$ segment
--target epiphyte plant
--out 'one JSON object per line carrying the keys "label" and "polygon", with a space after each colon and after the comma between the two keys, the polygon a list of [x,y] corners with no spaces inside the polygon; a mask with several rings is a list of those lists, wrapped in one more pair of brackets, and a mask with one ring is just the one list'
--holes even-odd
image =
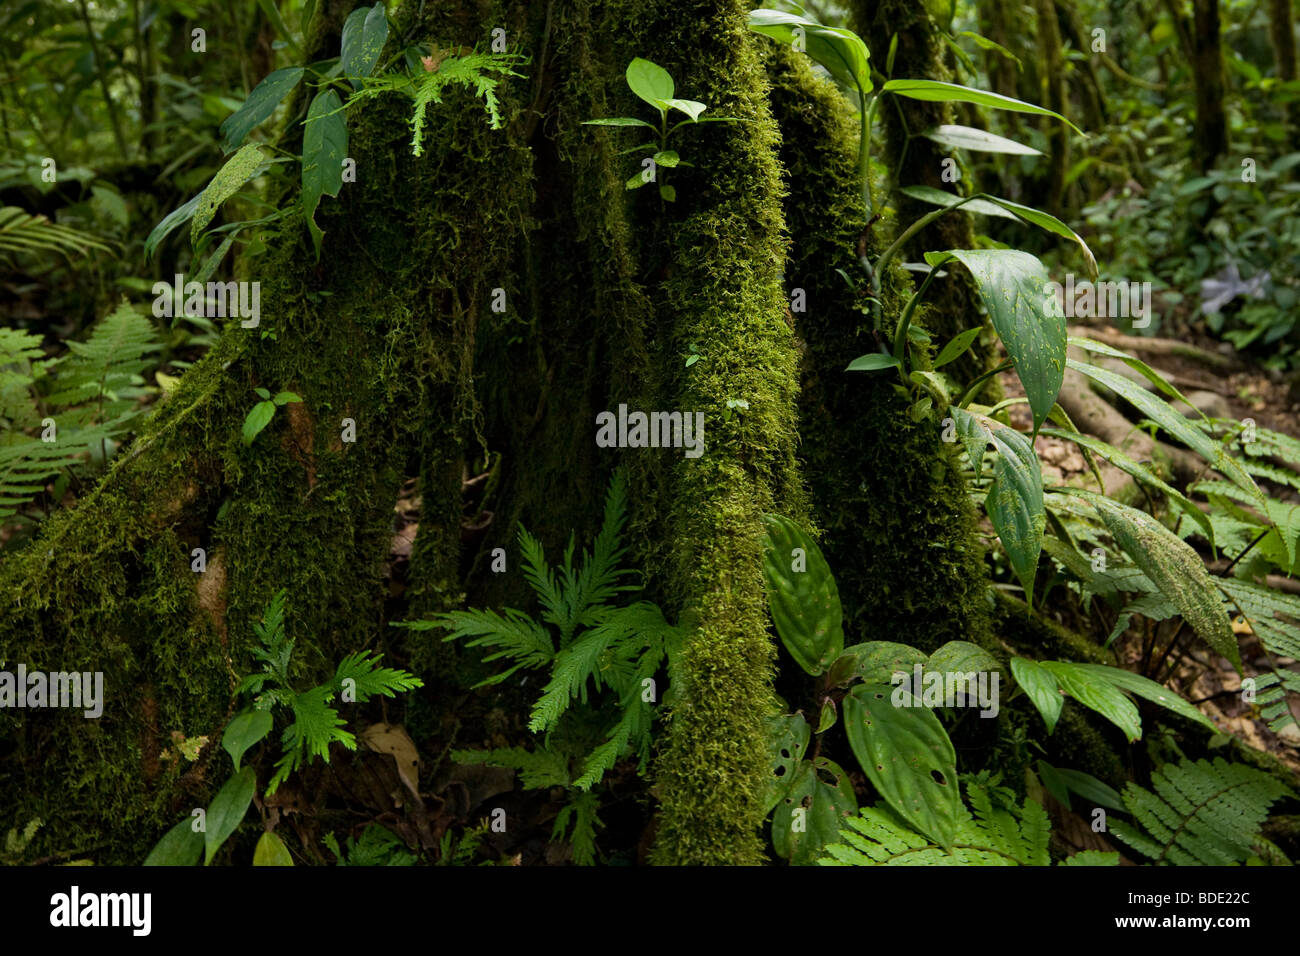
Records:
{"label": "epiphyte plant", "polygon": [[[658,182],[660,198],[671,203],[676,200],[675,188],[665,182],[658,170],[693,165],[668,147],[672,135],[684,125],[706,122],[744,122],[738,117],[702,117],[708,106],[700,101],[675,98],[675,83],[668,72],[653,62],[639,57],[631,61],[626,71],[626,80],[633,93],[659,111],[659,125],[634,117],[611,117],[584,121],[584,125],[596,125],[647,128],[655,133],[656,139],[621,152],[648,152],[641,164],[642,168],[626,182],[625,189],[636,189],[652,182]],[[668,116],[673,109],[685,114],[687,118],[669,126]]]}

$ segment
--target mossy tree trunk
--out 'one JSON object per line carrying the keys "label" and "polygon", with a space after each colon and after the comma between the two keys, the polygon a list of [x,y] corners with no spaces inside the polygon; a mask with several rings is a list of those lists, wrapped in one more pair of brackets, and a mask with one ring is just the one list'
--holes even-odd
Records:
{"label": "mossy tree trunk", "polygon": [[[309,674],[321,677],[346,652],[376,647],[417,669],[433,690],[455,683],[455,661],[428,640],[389,643],[390,585],[386,578],[395,500],[405,482],[418,478],[421,513],[400,614],[525,600],[513,538],[521,520],[555,553],[574,529],[582,538],[598,523],[600,495],[611,469],[626,464],[631,475],[633,547],[652,599],[695,621],[653,769],[660,814],[654,860],[664,863],[762,862],[761,797],[768,770],[763,730],[775,661],[760,573],[759,515],[772,509],[821,526],[856,640],[895,639],[929,649],[957,638],[994,646],[974,515],[936,421],[911,422],[884,377],[845,375],[844,365],[871,348],[871,320],[834,269],[853,269],[866,216],[857,194],[856,135],[841,98],[794,56],[747,32],[741,2],[469,3],[400,6],[394,32],[469,47],[503,26],[511,47],[532,57],[527,77],[502,87],[503,130],[488,130],[478,100],[452,90],[432,109],[425,156],[410,155],[407,101],[375,99],[348,116],[357,179],[316,213],[326,241],[318,264],[299,215],[290,215],[266,259],[245,261],[243,278],[262,282],[262,330],[231,328],[158,409],[99,486],[0,568],[0,657],[36,669],[105,671],[109,704],[97,722],[59,712],[0,714],[1,797],[18,822],[42,816],[62,850],[100,847],[102,860],[128,862],[225,779],[217,746],[238,676],[250,668],[251,625],[276,589],[289,589],[288,631]],[[618,133],[579,125],[590,117],[642,114],[622,77],[632,56],[651,58],[673,73],[679,93],[746,122],[689,127],[674,146],[695,166],[673,170],[676,203],[622,185],[636,166]],[[695,460],[664,449],[596,449],[595,413],[625,402],[633,408],[705,412],[707,453]],[[932,24],[899,18],[901,75],[923,76],[935,57]],[[239,437],[257,386],[301,394],[249,447]],[[979,321],[968,286],[955,282],[932,314],[942,336]],[[337,53],[339,27],[353,3],[335,0],[317,13],[313,59]],[[214,741],[195,767],[160,758],[173,731]],[[971,246],[968,220],[949,216],[926,248]],[[504,546],[512,574],[488,573],[483,555]],[[897,316],[898,274],[890,277],[886,318]],[[191,571],[192,549],[206,549],[207,571]],[[793,289],[803,289],[808,311],[791,311]],[[494,290],[505,290],[506,313],[491,311]]]}

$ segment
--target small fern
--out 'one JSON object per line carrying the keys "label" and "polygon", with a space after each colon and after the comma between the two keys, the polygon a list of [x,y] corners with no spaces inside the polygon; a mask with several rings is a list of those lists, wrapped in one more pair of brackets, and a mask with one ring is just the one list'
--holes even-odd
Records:
{"label": "small fern", "polygon": [[[849,817],[840,833],[843,842],[827,845],[819,864],[830,866],[856,865],[947,866],[1050,866],[1048,851],[1050,824],[1046,811],[1035,800],[1027,799],[1017,807],[1007,789],[996,786],[997,776],[964,777],[970,809],[960,818],[952,851],[939,847],[913,829],[884,804],[863,808],[857,817]],[[1088,851],[1067,859],[1067,865],[1116,865],[1119,854]]]}
{"label": "small fern", "polygon": [[294,643],[286,634],[284,629],[286,592],[281,588],[266,607],[261,622],[253,625],[259,643],[251,651],[262,664],[261,672],[244,677],[235,692],[255,694],[254,709],[268,712],[277,706],[291,710],[294,718],[281,735],[282,756],[268,785],[266,795],[274,794],[281,783],[313,757],[329,760],[328,747],[336,742],[351,750],[356,750],[355,736],[343,729],[346,721],[330,703],[341,693],[348,702],[364,703],[374,696],[393,697],[396,693],[424,686],[422,681],[405,671],[379,667],[380,656],[366,652],[355,653],[343,658],[330,681],[303,691],[295,690],[289,672]]}
{"label": "small fern", "polygon": [[530,714],[529,730],[544,736],[534,749],[504,748],[486,751],[454,751],[451,757],[459,763],[487,764],[517,770],[524,788],[570,787],[572,801],[556,822],[557,839],[571,824],[574,859],[581,864],[593,862],[598,803],[586,795],[625,754],[634,756],[642,773],[649,761],[653,711],[642,697],[647,682],[667,663],[671,683],[683,629],[668,622],[659,607],[644,601],[621,607],[609,603],[621,593],[638,589],[625,581],[633,572],[620,566],[625,552],[620,540],[626,519],[627,488],[621,471],[613,476],[606,496],[602,526],[591,548],[575,563],[575,540],[571,537],[560,565],[549,566],[541,544],[522,527],[519,532],[524,577],[541,604],[540,621],[516,609],[456,611],[395,625],[418,630],[445,630],[444,641],[464,640],[466,646],[488,649],[484,661],[508,660],[509,668],[480,682],[479,686],[496,684],[522,669],[548,671],[549,677]]}
{"label": "small fern", "polygon": [[499,129],[502,123],[496,88],[507,76],[522,77],[512,69],[527,60],[520,54],[484,53],[475,50],[465,55],[447,57],[423,71],[399,73],[374,77],[359,78],[363,86],[349,98],[348,105],[391,92],[401,93],[413,99],[413,113],[410,121],[413,153],[417,157],[423,154],[424,128],[427,108],[432,103],[441,103],[444,89],[453,84],[469,88],[483,101],[492,129]]}
{"label": "small fern", "polygon": [[[154,362],[152,355],[162,348],[152,324],[124,302],[115,311],[95,325],[86,343],[69,342],[69,354],[53,359],[44,358],[40,337],[14,330],[0,330],[0,474],[0,521],[14,517],[23,507],[41,495],[55,475],[81,473],[89,461],[102,463],[107,456],[108,443],[120,441],[143,410],[139,400],[149,393],[142,375]],[[28,433],[39,429],[40,438]]]}
{"label": "small fern", "polygon": [[1213,763],[1204,760],[1162,764],[1152,775],[1154,793],[1130,782],[1121,797],[1134,819],[1133,825],[1119,820],[1111,822],[1111,831],[1116,837],[1157,864],[1222,866],[1240,864],[1255,855],[1260,844],[1260,829],[1273,802],[1292,794],[1279,781],[1257,769],[1216,758]]}

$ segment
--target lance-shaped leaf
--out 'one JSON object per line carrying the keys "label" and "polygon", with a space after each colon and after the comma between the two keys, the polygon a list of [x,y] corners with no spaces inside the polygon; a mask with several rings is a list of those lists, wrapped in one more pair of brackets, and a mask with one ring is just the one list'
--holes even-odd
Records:
{"label": "lance-shaped leaf", "polygon": [[1044,661],[1041,666],[1053,675],[1064,692],[1085,706],[1111,721],[1123,731],[1130,742],[1141,738],[1141,722],[1136,706],[1110,681],[1071,662],[1057,661]]}
{"label": "lance-shaped leaf", "polygon": [[1068,366],[1119,395],[1172,436],[1197,452],[1218,471],[1239,487],[1251,493],[1262,506],[1264,499],[1256,484],[1238,461],[1230,456],[1223,445],[1191,422],[1164,400],[1124,376],[1105,368],[1070,359]]}
{"label": "lance-shaped leaf", "polygon": [[1042,155],[1041,151],[1015,141],[979,129],[958,125],[939,125],[921,135],[945,147],[1014,155]]}
{"label": "lance-shaped leaf", "polygon": [[323,233],[314,222],[314,215],[322,195],[337,196],[342,186],[342,161],[346,156],[348,139],[345,120],[341,112],[342,104],[336,92],[331,89],[316,95],[309,108],[303,139],[302,182],[302,201],[308,226],[318,258]]}
{"label": "lance-shaped leaf", "polygon": [[985,507],[1007,553],[1013,569],[1025,589],[1027,603],[1032,604],[1033,586],[1046,518],[1040,465],[1029,438],[1023,434],[990,418],[953,406],[950,411],[976,474],[981,473],[983,456],[988,443],[999,453],[993,469],[993,481],[985,500]]}
{"label": "lance-shaped leaf", "polygon": [[946,82],[918,79],[896,79],[886,82],[881,89],[882,94],[888,92],[918,100],[944,102],[965,102],[996,109],[1056,117],[1082,136],[1082,131],[1062,115],[1035,105],[998,94],[974,89]]}
{"label": "lance-shaped leaf", "polygon": [[305,71],[300,67],[290,67],[274,71],[266,76],[250,93],[240,108],[230,115],[221,125],[219,130],[223,138],[223,150],[228,153],[241,145],[248,133],[270,117],[286,95],[296,87]]}
{"label": "lance-shaped leaf", "polygon": [[779,515],[764,515],[763,570],[773,620],[783,644],[801,667],[813,677],[822,674],[843,652],[842,610],[837,587],[828,565],[817,544],[792,520]]}
{"label": "lance-shaped leaf", "polygon": [[222,845],[241,823],[252,801],[255,788],[255,775],[252,767],[245,767],[227,781],[217,793],[207,810],[204,838],[204,863],[208,866]]}
{"label": "lance-shaped leaf", "polygon": [[191,242],[196,245],[204,230],[214,217],[218,208],[265,168],[265,158],[259,146],[254,143],[243,147],[229,159],[213,178],[198,198],[191,223]]}
{"label": "lance-shaped leaf", "polygon": [[848,29],[827,26],[804,16],[767,9],[755,9],[749,15],[749,29],[806,53],[827,70],[837,83],[847,89],[859,91],[863,96],[872,90],[868,49],[860,37]]}
{"label": "lance-shaped leaf", "polygon": [[1227,658],[1240,673],[1241,660],[1236,636],[1232,632],[1223,598],[1200,557],[1191,547],[1154,518],[1138,510],[1082,489],[1070,489],[1069,493],[1083,497],[1091,503],[1117,544],[1131,557],[1159,589],[1177,608],[1192,629],[1218,653]]}
{"label": "lance-shaped leaf", "polygon": [[1064,701],[1060,693],[1059,685],[1052,673],[1033,660],[1017,656],[1011,658],[1010,665],[1014,679],[1042,715],[1049,735],[1053,732],[1062,710]]}
{"label": "lance-shaped leaf", "polygon": [[963,815],[959,794],[953,745],[938,718],[902,686],[895,687],[885,684],[864,684],[854,688],[843,700],[843,714],[851,748],[871,783],[894,811],[918,831],[948,848],[954,841],[959,818]]}

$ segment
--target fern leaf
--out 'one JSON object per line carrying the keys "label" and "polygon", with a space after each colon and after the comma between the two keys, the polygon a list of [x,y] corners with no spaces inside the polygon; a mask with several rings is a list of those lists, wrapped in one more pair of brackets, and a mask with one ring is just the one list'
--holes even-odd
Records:
{"label": "fern leaf", "polygon": [[483,751],[463,750],[453,750],[450,755],[454,762],[465,765],[484,765],[517,770],[524,787],[528,789],[541,789],[557,786],[568,786],[571,781],[567,758],[564,754],[542,747],[533,752],[522,748],[500,748]]}
{"label": "fern leaf", "polygon": [[90,251],[110,251],[109,246],[88,234],[71,228],[53,223],[43,216],[30,214],[18,207],[6,206],[0,209],[0,253],[42,255],[51,252],[59,253],[69,258],[75,254],[84,254]]}
{"label": "fern leaf", "polygon": [[[440,627],[448,631],[444,641],[466,639],[466,646],[474,647],[485,646],[499,649],[484,657],[485,662],[505,657],[512,657],[516,663],[508,671],[483,681],[479,686],[498,683],[522,667],[540,668],[551,662],[555,655],[554,647],[547,631],[528,616],[514,609],[505,609],[504,616],[489,610],[456,611],[434,616],[429,621],[428,627]],[[408,626],[418,629],[428,629],[419,622],[406,622]]]}
{"label": "fern leaf", "polygon": [[599,807],[597,796],[587,792],[580,792],[558,812],[551,836],[551,840],[563,840],[571,820],[574,828],[568,839],[572,849],[574,862],[580,865],[594,865],[596,861],[595,842],[595,830],[603,825],[597,815]]}
{"label": "fern leaf", "polygon": [[132,411],[138,399],[150,391],[144,387],[142,373],[154,363],[149,354],[162,348],[153,325],[124,301],[115,311],[95,325],[87,342],[68,342],[70,353],[48,364],[56,369],[55,389],[45,400],[54,407],[82,406],[92,401],[104,405],[99,421],[120,419]]}
{"label": "fern leaf", "polygon": [[404,670],[378,667],[382,655],[359,652],[345,657],[337,667],[333,685],[336,692],[341,690],[347,680],[353,681],[356,702],[362,703],[377,695],[392,697],[397,693],[424,686],[423,681]]}
{"label": "fern leaf", "polygon": [[1274,778],[1253,768],[1216,758],[1213,763],[1204,760],[1162,764],[1152,775],[1154,793],[1130,782],[1123,792],[1123,802],[1134,818],[1134,824],[1116,820],[1110,827],[1115,836],[1158,864],[1193,865],[1232,865],[1244,862],[1250,855],[1271,804],[1290,792]]}

